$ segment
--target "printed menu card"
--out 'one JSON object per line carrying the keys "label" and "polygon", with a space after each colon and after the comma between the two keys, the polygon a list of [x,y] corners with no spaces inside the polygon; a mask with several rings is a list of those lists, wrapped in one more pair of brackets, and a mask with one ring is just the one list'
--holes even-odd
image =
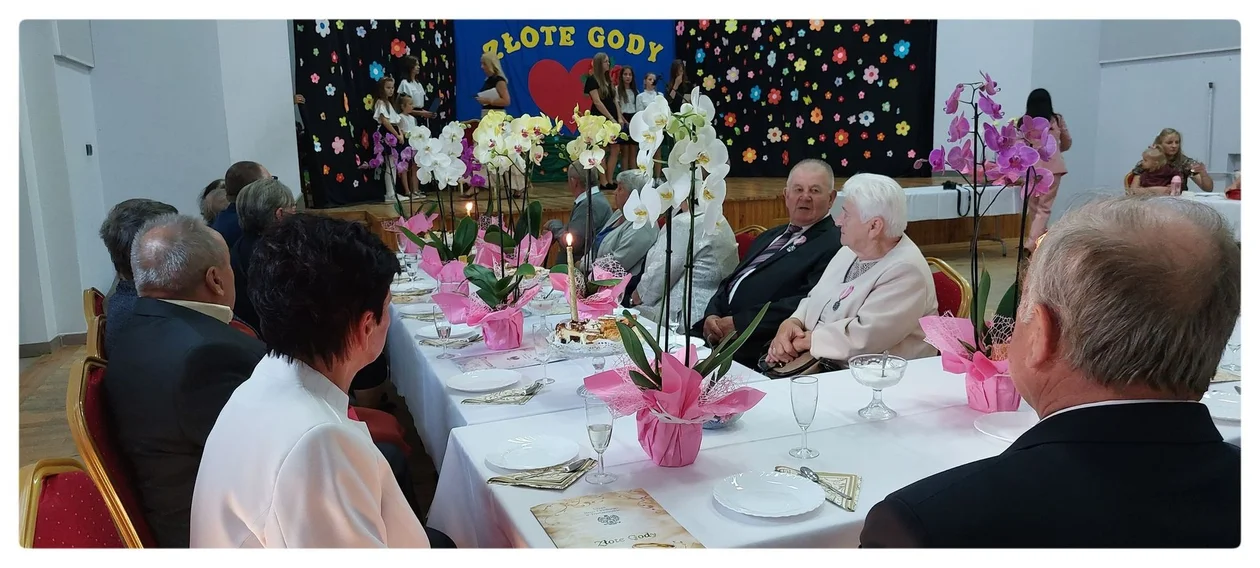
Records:
{"label": "printed menu card", "polygon": [[531,511],[557,548],[705,548],[643,489],[630,490],[575,497],[532,507]]}

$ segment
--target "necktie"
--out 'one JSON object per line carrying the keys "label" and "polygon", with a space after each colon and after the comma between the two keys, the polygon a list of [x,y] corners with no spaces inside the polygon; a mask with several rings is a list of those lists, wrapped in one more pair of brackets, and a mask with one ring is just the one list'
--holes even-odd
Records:
{"label": "necktie", "polygon": [[737,280],[745,276],[749,273],[757,269],[760,265],[768,260],[794,239],[796,235],[800,232],[801,228],[794,225],[788,225],[787,229],[769,245],[742,270],[737,277]]}

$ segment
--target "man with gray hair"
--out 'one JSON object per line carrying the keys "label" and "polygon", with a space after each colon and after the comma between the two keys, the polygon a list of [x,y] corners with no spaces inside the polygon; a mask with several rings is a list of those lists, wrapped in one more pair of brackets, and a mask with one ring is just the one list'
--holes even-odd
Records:
{"label": "man with gray hair", "polygon": [[[632,221],[628,220],[624,208],[630,196],[643,188],[649,180],[647,173],[637,170],[625,170],[616,175],[617,188],[613,195],[613,205],[615,209],[608,220],[594,237],[591,248],[594,252],[592,259],[610,256],[614,259],[632,275],[639,276],[643,272],[645,257],[657,240],[658,228],[654,219],[641,228],[635,228]],[[627,286],[627,295],[634,289]]]}
{"label": "man with gray hair", "polygon": [[227,198],[225,180],[223,179],[218,179],[207,185],[200,193],[199,205],[200,213],[207,224],[212,226],[216,217],[228,207],[229,203]]}
{"label": "man with gray hair", "polygon": [[152,219],[138,231],[131,249],[131,268],[139,294],[130,323],[118,332],[104,380],[105,396],[119,448],[134,475],[134,486],[138,488],[142,512],[160,547],[188,547],[192,492],[204,443],[220,411],[236,387],[248,378],[266,350],[260,341],[231,327],[236,290],[227,246],[222,236],[196,217],[167,214]]}
{"label": "man with gray hair", "polygon": [[1202,399],[1240,312],[1241,254],[1224,219],[1212,209],[1188,199],[1161,197],[1108,199],[1091,203],[1066,214],[1049,232],[1031,260],[1008,357],[1011,376],[1022,397],[1042,419],[998,456],[942,472],[895,492],[870,510],[861,537],[863,547],[1016,547],[1203,548],[1241,545],[1241,449],[1223,441]]}
{"label": "man with gray hair", "polygon": [[567,186],[574,198],[574,204],[567,227],[558,220],[549,221],[546,228],[552,232],[555,239],[565,246],[564,233],[571,233],[573,238],[574,259],[582,257],[587,249],[587,232],[604,226],[612,215],[612,211],[607,199],[603,194],[594,177],[594,170],[585,170],[581,163],[574,161],[568,166]]}
{"label": "man with gray hair", "polygon": [[148,199],[130,199],[119,203],[112,208],[102,223],[99,233],[116,271],[117,281],[113,291],[106,299],[105,356],[111,352],[119,329],[125,327],[132,314],[137,297],[130,262],[130,252],[137,233],[146,222],[161,215],[177,213],[176,208],[168,204]]}

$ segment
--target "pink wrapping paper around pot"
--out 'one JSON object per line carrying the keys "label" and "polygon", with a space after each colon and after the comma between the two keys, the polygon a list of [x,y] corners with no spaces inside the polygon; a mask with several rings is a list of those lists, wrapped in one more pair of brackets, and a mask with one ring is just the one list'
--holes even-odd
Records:
{"label": "pink wrapping paper around pot", "polygon": [[466,295],[449,292],[440,292],[432,295],[433,301],[437,304],[448,321],[453,324],[461,324],[467,321],[470,304],[470,300]]}
{"label": "pink wrapping paper around pot", "polygon": [[436,249],[432,247],[425,247],[421,250],[419,266],[425,273],[442,283],[467,281],[463,271],[467,263],[457,260],[446,262],[442,261]]}
{"label": "pink wrapping paper around pot", "polygon": [[[611,314],[620,306],[620,299],[630,279],[628,274],[615,286],[601,289],[596,293],[586,297],[579,297],[577,304],[580,317],[584,319],[592,319]],[[551,273],[549,277],[553,289],[558,290],[565,294],[566,303],[571,292],[568,287],[568,276],[564,274]],[[594,271],[594,279],[599,280],[612,278],[611,274],[596,267]]]}
{"label": "pink wrapping paper around pot", "polygon": [[527,235],[521,244],[517,246],[515,252],[507,255],[502,254],[500,245],[492,243],[480,243],[475,259],[475,263],[487,267],[497,266],[501,257],[505,266],[516,266],[520,264],[530,264],[536,267],[543,265],[550,248],[552,237],[551,233],[546,233],[538,239]]}
{"label": "pink wrapping paper around pot", "polygon": [[654,464],[664,467],[681,467],[693,464],[698,457],[703,437],[703,423],[673,423],[663,422],[647,409],[641,409],[636,415],[638,437],[639,443]]}
{"label": "pink wrapping paper around pot", "polygon": [[965,381],[968,405],[972,409],[987,413],[1018,410],[1022,399],[1007,370],[1007,361],[990,361],[981,353],[976,353],[974,361],[964,363],[967,367]]}
{"label": "pink wrapping paper around pot", "polygon": [[479,325],[482,330],[487,347],[493,350],[509,350],[518,348],[522,345],[523,329],[523,314],[520,308],[509,308],[485,314],[475,321],[469,320],[469,325]]}
{"label": "pink wrapping paper around pot", "polygon": [[[432,229],[434,225],[434,221],[438,218],[438,214],[434,213],[430,215],[419,213],[408,219],[404,219],[401,217],[397,220],[398,225],[404,226],[417,235],[422,235]],[[420,252],[421,247],[405,236],[401,239],[403,244],[404,253],[413,254]]]}

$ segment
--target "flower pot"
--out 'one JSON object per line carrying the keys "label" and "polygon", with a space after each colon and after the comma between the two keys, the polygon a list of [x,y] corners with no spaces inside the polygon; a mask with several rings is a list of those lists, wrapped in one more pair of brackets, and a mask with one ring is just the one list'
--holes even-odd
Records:
{"label": "flower pot", "polygon": [[666,467],[683,467],[694,463],[699,454],[703,433],[704,421],[686,421],[670,416],[653,413],[647,409],[641,409],[636,414],[638,437],[641,446],[655,465]]}
{"label": "flower pot", "polygon": [[1021,397],[1008,373],[998,373],[986,376],[976,373],[968,373],[966,380],[966,387],[968,406],[973,409],[987,413],[1017,410],[1021,403]]}
{"label": "flower pot", "polygon": [[521,309],[514,308],[498,312],[494,312],[482,319],[480,323],[487,347],[492,350],[510,350],[519,348],[522,344],[523,330],[523,313]]}

